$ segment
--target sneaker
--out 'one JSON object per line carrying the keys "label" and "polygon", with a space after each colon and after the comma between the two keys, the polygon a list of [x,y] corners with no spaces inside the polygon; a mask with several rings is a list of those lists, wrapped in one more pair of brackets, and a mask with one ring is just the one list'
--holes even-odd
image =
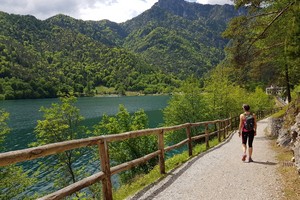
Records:
{"label": "sneaker", "polygon": [[242,158],[242,161],[245,161],[247,156],[245,153]]}
{"label": "sneaker", "polygon": [[249,162],[254,162],[250,156],[249,158]]}

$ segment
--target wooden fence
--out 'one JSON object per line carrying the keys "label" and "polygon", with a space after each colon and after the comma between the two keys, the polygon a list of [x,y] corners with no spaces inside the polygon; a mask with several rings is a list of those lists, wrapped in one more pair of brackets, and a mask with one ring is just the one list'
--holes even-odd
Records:
{"label": "wooden fence", "polygon": [[[102,181],[102,186],[103,196],[105,200],[112,200],[112,189],[111,176],[126,170],[128,170],[153,158],[158,156],[159,160],[160,173],[165,174],[165,153],[179,147],[187,144],[189,156],[192,156],[192,142],[201,139],[205,140],[207,150],[210,146],[209,142],[210,136],[217,136],[219,142],[229,136],[229,132],[238,126],[239,122],[239,116],[235,116],[226,119],[194,123],[190,123],[169,127],[156,128],[134,131],[118,134],[107,135],[82,139],[68,141],[50,144],[37,147],[2,153],[0,155],[0,166],[4,166],[47,156],[64,152],[69,150],[91,146],[98,146],[102,171],[92,175],[46,196],[38,199],[43,200],[48,200],[61,199],[70,195],[71,195],[80,190],[98,182]],[[112,167],[110,167],[108,144],[110,143],[143,136],[148,136],[151,135],[156,135],[158,139],[157,142],[158,149],[151,153],[140,158]],[[181,130],[185,128],[186,135],[186,139],[178,143],[171,146],[165,146],[164,135],[172,131]],[[266,111],[260,111],[256,113],[258,119],[262,118],[279,110],[277,109]],[[191,128],[199,127],[203,128],[204,132],[199,133],[195,136],[191,137]],[[212,126],[216,128],[211,129]]]}

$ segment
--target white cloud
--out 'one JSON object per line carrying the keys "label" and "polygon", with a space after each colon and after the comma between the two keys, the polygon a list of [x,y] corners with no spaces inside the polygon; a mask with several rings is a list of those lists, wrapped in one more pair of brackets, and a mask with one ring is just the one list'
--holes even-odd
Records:
{"label": "white cloud", "polygon": [[93,5],[93,7],[87,7],[82,6],[79,10],[79,18],[86,20],[95,20],[108,19],[115,22],[123,22],[136,16],[146,10],[150,8],[157,0],[133,0],[127,1],[123,0],[119,0],[119,1],[112,2],[108,5],[102,2],[98,2]]}
{"label": "white cloud", "polygon": [[198,3],[205,4],[213,4],[211,5],[217,4],[221,5],[228,4],[233,4],[233,0],[194,0]]}
{"label": "white cloud", "polygon": [[[97,20],[108,19],[115,22],[123,22],[134,17],[138,15],[144,11],[151,8],[158,0],[52,0],[48,1],[44,0],[0,0],[0,10],[9,13],[25,15],[29,14],[34,16],[40,19],[44,19],[48,18],[57,14],[64,14],[72,17],[77,19],[90,20]],[[231,0],[185,0],[191,2],[197,2],[203,4],[220,4],[231,3]]]}

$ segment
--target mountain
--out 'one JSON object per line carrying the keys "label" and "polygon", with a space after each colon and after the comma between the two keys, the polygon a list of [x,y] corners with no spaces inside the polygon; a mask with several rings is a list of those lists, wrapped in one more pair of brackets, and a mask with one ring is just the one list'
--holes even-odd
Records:
{"label": "mountain", "polygon": [[0,21],[1,25],[0,34],[0,99],[34,98],[57,97],[59,94],[73,92],[78,95],[94,95],[99,93],[99,86],[114,88],[117,93],[124,93],[124,91],[133,91],[145,93],[165,93],[170,92],[179,85],[180,81],[188,76],[193,74],[200,77],[214,67],[224,56],[223,49],[227,42],[219,35],[226,28],[226,24],[232,17],[245,13],[241,11],[235,11],[232,5],[204,5],[186,2],[182,0],[159,0],[152,8],[132,19],[120,24],[106,20],[96,21],[87,21],[79,20],[63,15],[57,15],[45,20],[39,20],[32,16],[22,16],[0,12]]}
{"label": "mountain", "polygon": [[247,13],[242,9],[237,11],[232,5],[204,5],[196,3],[190,3],[183,0],[159,0],[153,7],[140,15],[122,24],[128,35],[124,42],[123,47],[137,53],[141,54],[147,62],[153,64],[168,73],[174,73],[181,77],[185,77],[190,74],[195,74],[200,77],[205,73],[215,66],[218,62],[224,58],[224,54],[223,50],[228,41],[221,37],[221,33],[225,30],[227,22],[232,18]]}

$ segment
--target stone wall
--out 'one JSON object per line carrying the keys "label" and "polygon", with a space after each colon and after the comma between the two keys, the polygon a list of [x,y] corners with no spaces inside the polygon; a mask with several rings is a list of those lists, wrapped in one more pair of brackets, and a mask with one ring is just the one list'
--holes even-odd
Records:
{"label": "stone wall", "polygon": [[287,110],[285,114],[282,118],[270,118],[269,123],[269,135],[273,137],[277,137],[277,144],[284,147],[288,148],[292,151],[293,151],[294,156],[292,159],[295,163],[295,164],[300,175],[300,98],[297,98],[299,99],[289,105]]}
{"label": "stone wall", "polygon": [[298,172],[300,175],[300,112],[296,117],[295,123],[291,128],[291,133],[292,139],[291,143],[293,144],[292,149],[294,153],[294,157],[296,166],[297,166]]}

